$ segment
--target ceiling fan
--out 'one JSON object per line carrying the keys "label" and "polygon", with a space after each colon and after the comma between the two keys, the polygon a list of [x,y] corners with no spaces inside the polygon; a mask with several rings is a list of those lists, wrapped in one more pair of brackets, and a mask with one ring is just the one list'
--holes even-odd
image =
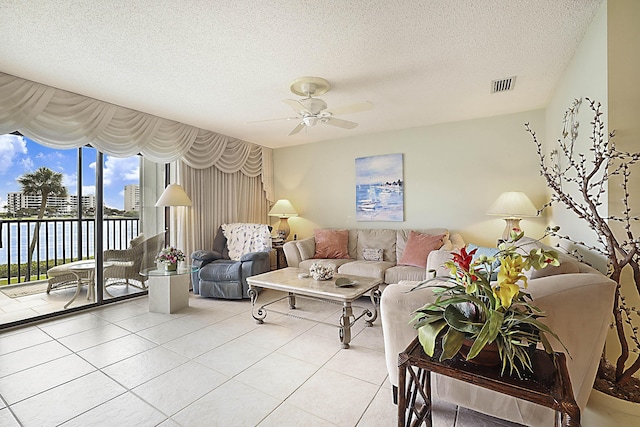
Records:
{"label": "ceiling fan", "polygon": [[297,117],[290,117],[277,119],[263,120],[261,121],[284,120],[299,120],[298,124],[289,134],[289,136],[296,134],[306,127],[310,127],[320,123],[347,129],[355,128],[358,124],[354,122],[333,117],[337,115],[355,113],[369,110],[373,108],[372,102],[365,102],[328,110],[326,102],[319,98],[313,97],[324,94],[331,88],[330,84],[327,80],[317,77],[301,77],[290,83],[290,90],[297,95],[306,97],[299,100],[286,99],[282,101],[290,106],[297,113]]}

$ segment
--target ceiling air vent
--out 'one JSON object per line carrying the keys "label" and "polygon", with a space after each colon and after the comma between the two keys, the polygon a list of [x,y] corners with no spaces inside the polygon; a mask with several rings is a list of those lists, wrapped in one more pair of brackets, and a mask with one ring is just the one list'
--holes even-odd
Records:
{"label": "ceiling air vent", "polygon": [[492,81],[491,86],[492,84],[491,93],[495,93],[508,91],[513,90],[515,82],[516,76],[506,78]]}

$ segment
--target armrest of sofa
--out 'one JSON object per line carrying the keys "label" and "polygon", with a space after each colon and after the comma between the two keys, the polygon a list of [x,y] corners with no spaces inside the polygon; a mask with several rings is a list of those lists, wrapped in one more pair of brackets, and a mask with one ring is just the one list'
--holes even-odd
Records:
{"label": "armrest of sofa", "polygon": [[301,260],[301,256],[297,247],[296,241],[287,242],[283,245],[283,249],[286,259],[288,267],[298,267]]}
{"label": "armrest of sofa", "polygon": [[304,239],[291,241],[284,244],[283,249],[289,267],[299,267],[300,262],[313,257],[315,253],[315,238],[313,237]]}
{"label": "armrest of sofa", "polygon": [[444,266],[444,263],[452,260],[452,253],[458,249],[454,250],[439,249],[430,252],[427,258],[426,271],[426,278],[443,277],[448,277],[450,273],[449,269]]}
{"label": "armrest of sofa", "polygon": [[196,250],[191,255],[192,264],[196,267],[200,268],[213,261],[224,258],[220,252],[216,251]]}
{"label": "armrest of sofa", "polygon": [[410,322],[412,313],[426,304],[435,300],[432,288],[426,287],[410,292],[420,281],[400,281],[399,283],[386,286],[382,293],[380,308],[386,363],[390,381],[392,385],[398,387],[398,356],[417,336],[417,331]]}

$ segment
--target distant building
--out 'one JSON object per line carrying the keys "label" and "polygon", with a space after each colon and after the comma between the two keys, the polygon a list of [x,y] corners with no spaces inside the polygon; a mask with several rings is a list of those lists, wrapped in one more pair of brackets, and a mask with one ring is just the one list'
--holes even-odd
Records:
{"label": "distant building", "polygon": [[[41,202],[41,196],[28,196],[21,192],[12,192],[7,194],[7,213],[15,213],[22,209],[39,209]],[[61,197],[49,196],[47,200],[47,207],[53,207],[57,208],[57,213],[65,215],[70,214],[76,210],[78,199],[78,195],[69,195],[66,197]],[[96,207],[96,200],[95,195],[89,195],[87,196],[82,196],[82,208],[84,210]]]}
{"label": "distant building", "polygon": [[125,185],[124,190],[124,212],[135,211],[140,211],[140,193],[139,186],[135,184],[131,184],[129,185]]}

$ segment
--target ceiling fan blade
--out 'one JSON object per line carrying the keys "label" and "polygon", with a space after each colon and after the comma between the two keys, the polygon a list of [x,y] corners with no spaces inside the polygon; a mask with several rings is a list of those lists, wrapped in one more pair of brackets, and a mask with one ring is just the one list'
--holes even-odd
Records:
{"label": "ceiling fan blade", "polygon": [[373,109],[373,103],[367,101],[362,103],[354,104],[336,108],[330,110],[333,115],[338,115],[354,113],[366,111]]}
{"label": "ceiling fan blade", "polygon": [[253,121],[246,122],[249,123],[257,123],[273,121],[290,120],[298,120],[301,118],[297,117],[284,117],[282,118],[268,119]]}
{"label": "ceiling fan blade", "polygon": [[335,118],[334,117],[330,117],[323,121],[322,122],[322,123],[342,128],[347,129],[352,129],[359,125],[358,124],[358,123],[353,122]]}
{"label": "ceiling fan blade", "polygon": [[304,122],[300,122],[289,134],[289,136],[299,133],[305,126]]}
{"label": "ceiling fan blade", "polygon": [[288,105],[296,111],[296,112],[301,113],[305,112],[309,113],[309,112],[305,106],[300,102],[297,100],[285,99],[281,102],[283,102]]}

